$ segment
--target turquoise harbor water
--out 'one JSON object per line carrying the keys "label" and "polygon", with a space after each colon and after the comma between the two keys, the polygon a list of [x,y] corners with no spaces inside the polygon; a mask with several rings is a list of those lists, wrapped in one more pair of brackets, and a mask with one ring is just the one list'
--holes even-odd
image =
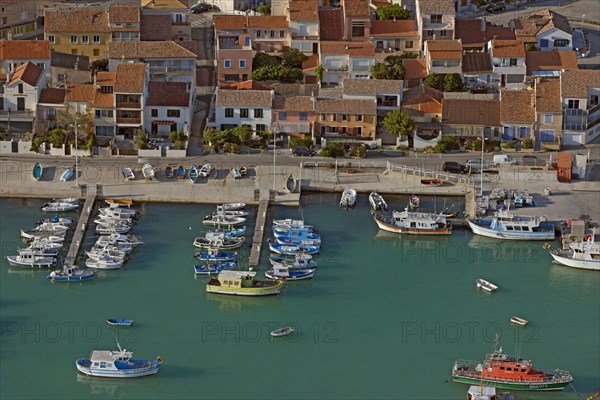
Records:
{"label": "turquoise harbor water", "polygon": [[[41,216],[39,200],[0,199],[0,239],[3,247],[0,265],[0,398],[94,398],[325,399],[464,399],[468,386],[446,382],[455,358],[480,360],[492,349],[495,332],[500,332],[503,349],[534,361],[536,368],[569,370],[574,376],[574,388],[583,396],[600,390],[600,274],[555,266],[540,243],[512,243],[485,240],[459,228],[448,238],[402,237],[379,232],[369,213],[365,195],[354,210],[339,210],[336,195],[303,195],[303,208],[270,208],[270,218],[301,217],[320,228],[324,244],[314,280],[288,283],[280,297],[242,298],[205,294],[205,278],[195,278],[192,271],[193,238],[202,233],[201,219],[214,208],[207,205],[141,204],[142,216],[132,232],[145,240],[122,270],[101,272],[99,278],[90,282],[53,284],[44,278],[49,273],[9,266],[5,259],[19,243],[19,229],[30,229]],[[119,329],[120,343],[141,359],[161,355],[165,362],[157,376],[126,381],[83,377],[76,372],[74,360],[88,356],[92,349],[114,349],[113,331],[104,321],[111,317],[135,319],[135,329]],[[571,387],[556,393],[519,393],[520,399],[579,399]],[[268,335],[273,328],[287,325],[297,327],[296,335],[272,340]],[[500,286],[494,294],[477,290],[473,281],[480,276]],[[530,320],[529,327],[517,329],[508,322],[514,314]],[[388,198],[390,206],[403,207],[404,198]],[[264,251],[261,271],[266,271],[268,254]],[[247,238],[251,240],[253,224],[249,224]],[[247,257],[248,247],[241,251]]]}

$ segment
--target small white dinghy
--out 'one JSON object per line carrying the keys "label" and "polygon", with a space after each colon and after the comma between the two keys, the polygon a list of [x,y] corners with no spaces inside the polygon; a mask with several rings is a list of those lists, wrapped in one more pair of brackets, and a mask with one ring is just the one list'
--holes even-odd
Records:
{"label": "small white dinghy", "polygon": [[479,278],[481,279],[476,279],[476,286],[485,290],[489,292],[493,292],[497,290],[498,288],[499,287],[486,280]]}
{"label": "small white dinghy", "polygon": [[347,208],[354,207],[356,203],[357,192],[353,189],[349,188],[343,191],[342,196],[340,202],[340,207],[345,208]]}
{"label": "small white dinghy", "polygon": [[294,331],[295,330],[291,327],[282,327],[284,328],[277,329],[273,331],[270,333],[272,337],[280,337],[289,335],[293,333]]}
{"label": "small white dinghy", "polygon": [[518,324],[516,325],[526,326],[528,323],[529,322],[525,319],[520,317],[514,316],[511,319],[511,323]]}
{"label": "small white dinghy", "polygon": [[154,179],[155,175],[153,167],[149,164],[145,164],[142,169],[142,173],[145,179],[150,180]]}

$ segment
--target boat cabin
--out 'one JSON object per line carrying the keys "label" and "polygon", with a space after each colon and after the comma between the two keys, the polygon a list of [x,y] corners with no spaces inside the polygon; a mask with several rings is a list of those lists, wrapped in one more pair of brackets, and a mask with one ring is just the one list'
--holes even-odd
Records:
{"label": "boat cabin", "polygon": [[511,358],[502,352],[502,348],[487,356],[485,366],[482,372],[483,377],[485,378],[489,377],[497,379],[504,379],[528,381],[540,381],[544,380],[546,374],[542,371],[534,370],[532,362],[528,360],[519,359],[515,358]]}
{"label": "boat cabin", "polygon": [[221,271],[217,277],[209,280],[208,285],[216,286],[220,286],[232,288],[237,288],[252,287],[254,278],[256,275],[256,271]]}

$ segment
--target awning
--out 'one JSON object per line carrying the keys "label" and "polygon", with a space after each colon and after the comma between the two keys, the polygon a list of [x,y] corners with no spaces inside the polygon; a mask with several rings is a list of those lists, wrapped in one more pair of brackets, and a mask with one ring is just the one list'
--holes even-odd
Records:
{"label": "awning", "polygon": [[176,123],[174,121],[166,120],[154,120],[153,119],[152,124],[157,125],[165,125],[169,126]]}

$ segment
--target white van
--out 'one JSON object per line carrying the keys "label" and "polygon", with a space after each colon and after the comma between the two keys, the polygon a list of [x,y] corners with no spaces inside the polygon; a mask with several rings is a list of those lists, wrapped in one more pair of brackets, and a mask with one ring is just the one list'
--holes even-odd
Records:
{"label": "white van", "polygon": [[507,165],[516,165],[518,161],[514,158],[510,157],[507,155],[502,154],[500,155],[494,155],[493,158],[493,162],[494,166]]}

